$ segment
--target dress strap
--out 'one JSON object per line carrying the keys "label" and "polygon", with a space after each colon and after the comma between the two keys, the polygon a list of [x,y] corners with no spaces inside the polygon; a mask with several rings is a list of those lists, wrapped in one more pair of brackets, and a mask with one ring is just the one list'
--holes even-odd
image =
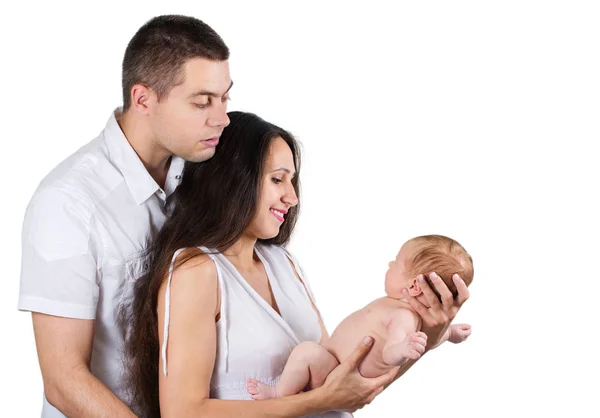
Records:
{"label": "dress strap", "polygon": [[166,352],[167,348],[169,327],[170,315],[170,287],[174,266],[175,261],[178,256],[186,248],[182,248],[177,250],[174,254],[169,268],[167,287],[165,295],[165,310],[164,325],[164,329],[163,333],[164,339],[162,346],[162,350],[163,372],[166,377],[167,373],[167,361]]}
{"label": "dress strap", "polygon": [[317,306],[314,295],[305,274],[297,260],[286,248],[280,246],[277,248],[280,248],[288,259],[288,263],[292,264],[296,272],[303,283],[309,299],[312,303],[317,312],[318,315],[323,322],[323,318],[320,311]]}
{"label": "dress strap", "polygon": [[[220,298],[220,312],[221,314],[220,318],[221,324],[224,334],[225,345],[224,347],[225,367],[225,371],[228,372],[229,347],[228,328],[228,294],[227,288],[224,283],[224,277],[221,270],[220,263],[218,259],[219,254],[205,247],[199,247],[205,254],[209,256],[214,263],[216,268],[221,297]],[[221,255],[219,256],[223,257],[225,256]]]}
{"label": "dress strap", "polygon": [[[167,375],[167,358],[166,353],[168,341],[170,318],[170,305],[171,281],[173,273],[175,261],[181,252],[185,250],[185,247],[176,251],[173,256],[169,269],[167,288],[165,295],[165,308],[164,329],[163,333],[164,339],[161,352],[163,364],[163,372],[166,377]],[[225,335],[225,345],[224,350],[226,369],[227,372],[228,366],[229,350],[227,314],[227,300],[228,300],[225,287],[222,282],[222,275],[220,267],[215,254],[203,247],[199,247],[203,252],[209,256],[216,266],[218,279],[221,292],[221,320]]]}

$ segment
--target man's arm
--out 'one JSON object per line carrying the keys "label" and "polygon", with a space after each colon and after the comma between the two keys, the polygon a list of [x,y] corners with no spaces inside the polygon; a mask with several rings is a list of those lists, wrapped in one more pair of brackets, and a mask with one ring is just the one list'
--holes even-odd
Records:
{"label": "man's arm", "polygon": [[32,316],[38,356],[43,378],[45,395],[49,403],[69,417],[136,417],[129,408],[98,379],[91,374],[90,367],[93,335],[94,321],[60,317],[37,313],[33,313]]}
{"label": "man's arm", "polygon": [[94,327],[94,320],[100,291],[99,286],[98,253],[94,235],[92,231],[94,205],[90,197],[81,190],[64,190],[60,188],[50,187],[36,192],[27,210],[23,225],[21,285],[18,306],[20,310],[32,312],[35,339],[44,385],[46,400],[65,415],[71,417],[133,417],[132,413],[107,387],[91,374],[90,365]]}

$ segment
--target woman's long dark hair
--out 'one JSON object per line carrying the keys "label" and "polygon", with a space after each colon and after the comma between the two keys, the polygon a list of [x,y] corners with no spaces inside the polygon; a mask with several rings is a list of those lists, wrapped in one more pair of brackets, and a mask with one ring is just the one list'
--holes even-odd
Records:
{"label": "woman's long dark hair", "polygon": [[[296,174],[292,181],[294,189],[299,197],[299,182],[300,154],[297,143],[291,134],[253,114],[240,112],[229,112],[230,124],[224,131],[214,157],[204,162],[196,163],[186,163],[180,184],[167,203],[172,213],[150,247],[149,257],[150,269],[149,274],[135,283],[134,298],[131,309],[121,320],[129,330],[125,343],[126,365],[125,385],[131,391],[130,400],[135,411],[140,417],[160,417],[158,389],[159,367],[159,353],[157,303],[159,289],[166,278],[174,252],[179,249],[203,246],[223,252],[232,246],[241,236],[254,217],[257,209],[264,164],[272,141],[279,136],[284,139],[291,149],[294,159]],[[299,205],[290,208],[277,236],[271,239],[258,241],[266,244],[284,245],[289,241],[299,213]],[[197,254],[192,253],[186,257],[179,257],[177,261],[178,266]]]}

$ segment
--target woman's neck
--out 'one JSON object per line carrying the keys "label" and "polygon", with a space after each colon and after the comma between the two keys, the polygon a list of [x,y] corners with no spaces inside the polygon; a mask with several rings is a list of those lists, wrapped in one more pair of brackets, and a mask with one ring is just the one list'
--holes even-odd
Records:
{"label": "woman's neck", "polygon": [[235,265],[238,270],[248,271],[254,268],[256,261],[254,255],[254,250],[257,240],[256,238],[245,235],[243,235],[238,241],[223,253],[228,258],[231,263]]}

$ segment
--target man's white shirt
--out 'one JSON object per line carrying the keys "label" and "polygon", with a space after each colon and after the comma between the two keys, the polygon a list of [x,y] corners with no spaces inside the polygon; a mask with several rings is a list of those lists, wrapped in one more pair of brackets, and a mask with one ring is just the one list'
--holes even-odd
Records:
{"label": "man's white shirt", "polygon": [[[62,317],[95,320],[91,372],[122,399],[126,400],[122,385],[123,363],[123,334],[117,324],[117,314],[131,303],[132,283],[148,271],[145,254],[149,242],[162,226],[167,216],[165,205],[166,199],[178,184],[184,163],[180,158],[173,157],[164,190],[152,178],[124,135],[113,112],[101,134],[60,164],[43,179],[30,202],[25,215],[22,236],[22,265],[18,309]],[[44,399],[42,418],[64,417]]]}

